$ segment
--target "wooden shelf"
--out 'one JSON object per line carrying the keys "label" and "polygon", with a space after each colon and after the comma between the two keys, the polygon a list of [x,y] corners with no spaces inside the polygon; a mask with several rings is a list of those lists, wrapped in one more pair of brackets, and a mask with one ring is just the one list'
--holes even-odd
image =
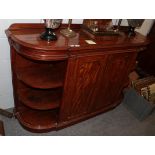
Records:
{"label": "wooden shelf", "polygon": [[33,109],[43,110],[47,110],[51,109],[58,108],[60,104],[62,93],[62,89],[59,88],[55,89],[48,90],[34,89],[24,86],[26,87],[19,91],[18,92],[18,96],[20,101],[27,106]]}
{"label": "wooden shelf", "polygon": [[21,104],[20,108],[19,106],[17,112],[16,111],[16,116],[19,121],[21,124],[22,125],[27,129],[33,132],[33,131],[38,132],[44,132],[52,130],[50,129],[55,129],[57,125],[57,109],[51,110],[45,110],[43,111],[39,110],[35,110],[28,108],[25,106]]}
{"label": "wooden shelf", "polygon": [[29,67],[21,68],[17,69],[17,78],[22,81],[26,84],[34,88],[39,88],[44,89],[55,88],[63,86],[64,75],[65,71],[64,70],[64,66],[60,65],[56,65],[46,64],[44,65],[36,65]]}

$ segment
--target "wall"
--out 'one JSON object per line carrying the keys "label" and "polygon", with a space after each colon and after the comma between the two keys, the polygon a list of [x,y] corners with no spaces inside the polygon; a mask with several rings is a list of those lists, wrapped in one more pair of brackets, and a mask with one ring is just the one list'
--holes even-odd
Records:
{"label": "wall", "polygon": [[[43,21],[39,19],[30,19],[32,20],[24,19],[25,20],[20,19],[16,20],[17,19],[11,19],[3,20],[5,19],[0,19],[0,108],[4,108],[5,109],[13,107],[14,104],[13,99],[12,87],[11,74],[10,57],[10,50],[9,46],[5,33],[5,29],[6,29],[13,23],[39,23]],[[145,35],[146,35],[149,30],[151,26],[152,20],[147,20],[142,28],[142,29],[139,30],[139,32]],[[75,19],[74,18],[73,23],[82,23],[83,20],[81,19]],[[127,24],[126,20],[123,20],[122,23],[123,25],[127,25]],[[63,20],[63,23],[65,23],[69,20]],[[113,22],[114,24],[116,20],[113,20]]]}

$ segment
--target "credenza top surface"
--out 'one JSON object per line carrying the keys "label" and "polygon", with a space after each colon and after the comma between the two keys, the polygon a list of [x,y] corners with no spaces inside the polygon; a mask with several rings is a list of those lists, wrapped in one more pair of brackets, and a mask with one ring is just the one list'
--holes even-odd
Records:
{"label": "credenza top surface", "polygon": [[[98,37],[95,39],[92,38],[84,32],[82,30],[80,27],[76,26],[72,29],[76,32],[76,36],[72,38],[68,38],[63,36],[60,32],[61,27],[55,31],[55,32],[58,38],[57,41],[53,41],[49,42],[41,40],[40,37],[41,33],[44,32],[44,28],[43,24],[12,24],[6,31],[7,36],[17,43],[25,47],[31,48],[32,49],[45,50],[49,51],[50,50],[67,50],[69,49],[75,51],[73,50],[90,49],[99,49],[104,48],[106,49],[124,47],[132,47],[130,48],[137,46],[147,45],[149,41],[148,40],[147,38],[137,33],[138,34],[134,37],[129,37],[123,33],[119,35]],[[97,44],[89,44],[85,41],[87,40],[91,40],[95,42]],[[74,47],[72,46],[75,45]],[[78,47],[75,46],[77,45]]]}

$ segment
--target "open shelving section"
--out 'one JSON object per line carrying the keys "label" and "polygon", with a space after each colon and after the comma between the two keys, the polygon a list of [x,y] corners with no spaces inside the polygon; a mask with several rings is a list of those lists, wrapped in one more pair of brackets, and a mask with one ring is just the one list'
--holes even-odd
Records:
{"label": "open shelving section", "polygon": [[66,60],[42,62],[43,61],[35,61],[24,57],[19,54],[16,54],[16,67],[15,72],[17,84],[16,90],[18,101],[18,106],[16,109],[16,116],[20,122],[24,127],[30,129],[32,132],[33,130],[38,132],[47,131],[55,128],[57,124],[58,114],[61,102],[63,91],[63,86],[65,75],[65,73],[67,62]]}
{"label": "open shelving section", "polygon": [[29,107],[33,109],[44,110],[52,109],[54,108],[58,108],[60,104],[61,100],[62,93],[62,89],[60,88],[51,89],[45,90],[47,89],[41,90],[43,89],[37,89],[33,88],[33,89],[29,87],[25,86],[25,88],[19,91],[18,94],[19,100],[24,104]]}
{"label": "open shelving section", "polygon": [[31,63],[31,65],[26,67],[20,67],[18,68],[16,74],[17,72],[17,78],[22,81],[26,84],[30,86],[35,88],[46,89],[61,87],[63,86],[63,82],[65,71],[64,73],[65,62],[59,61],[61,62],[57,61],[59,62],[41,63]]}
{"label": "open shelving section", "polygon": [[22,103],[21,106],[18,107],[18,112],[16,113],[16,117],[17,117],[21,124],[22,125],[26,128],[31,129],[31,131],[35,130],[35,132],[41,132],[45,131],[45,132],[47,131],[55,128],[57,124],[57,119],[58,113],[57,109],[49,110],[40,110],[42,111],[32,109],[28,107],[23,105]]}

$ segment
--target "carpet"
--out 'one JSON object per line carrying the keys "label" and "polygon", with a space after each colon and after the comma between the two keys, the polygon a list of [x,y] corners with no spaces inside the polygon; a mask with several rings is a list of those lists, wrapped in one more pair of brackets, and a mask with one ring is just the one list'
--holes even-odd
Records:
{"label": "carpet", "polygon": [[140,121],[125,107],[123,103],[122,103],[114,109],[87,120],[71,126],[60,130],[58,131],[53,131],[46,133],[32,133],[22,128],[21,126],[15,118],[7,118],[3,116],[0,115],[0,120],[2,120],[4,124],[5,131],[5,135],[8,136],[146,136],[150,135],[151,136],[155,135],[155,112],[154,112],[145,119],[146,120]]}

